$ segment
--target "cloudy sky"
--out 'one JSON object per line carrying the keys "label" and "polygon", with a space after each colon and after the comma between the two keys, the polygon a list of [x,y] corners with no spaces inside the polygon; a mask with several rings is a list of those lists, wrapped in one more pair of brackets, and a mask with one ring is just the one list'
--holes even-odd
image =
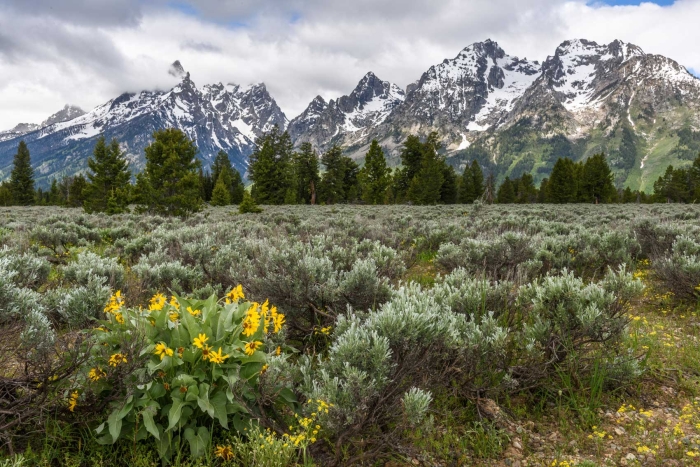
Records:
{"label": "cloudy sky", "polygon": [[243,84],[263,81],[290,119],[302,111],[316,94],[330,99],[350,92],[367,70],[405,87],[432,65],[453,57],[468,44],[489,38],[498,42],[508,54],[540,61],[553,53],[559,43],[570,38],[585,38],[605,44],[617,38],[637,44],[647,52],[667,55],[690,69],[700,71],[700,0],[655,0],[651,3],[632,0],[195,0],[2,0],[0,7],[0,129],[9,128],[20,122],[38,123],[67,103],[78,105],[87,110],[126,91],[171,88],[175,79],[167,74],[169,64],[178,58],[197,85],[222,81]]}

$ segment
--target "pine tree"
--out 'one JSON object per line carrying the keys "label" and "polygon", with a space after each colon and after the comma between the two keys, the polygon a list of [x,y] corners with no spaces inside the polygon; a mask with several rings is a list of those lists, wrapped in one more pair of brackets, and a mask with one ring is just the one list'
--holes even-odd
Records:
{"label": "pine tree", "polygon": [[246,191],[244,194],[242,201],[239,206],[239,213],[243,214],[248,213],[259,213],[263,211],[255,202],[252,196]]}
{"label": "pine tree", "polygon": [[321,161],[324,165],[326,170],[322,179],[320,188],[322,199],[326,204],[332,204],[342,202],[345,198],[345,188],[344,184],[345,178],[345,169],[341,147],[334,146],[322,155]]}
{"label": "pine tree", "polygon": [[409,135],[404,143],[400,156],[402,165],[401,169],[396,172],[392,189],[397,202],[405,201],[408,196],[408,191],[412,181],[420,170],[423,153],[423,145],[417,135]]}
{"label": "pine tree", "polygon": [[493,204],[496,199],[496,180],[495,176],[491,171],[485,181],[482,198],[487,204]]}
{"label": "pine tree", "polygon": [[516,200],[516,196],[514,187],[509,177],[506,177],[504,181],[499,188],[497,194],[497,202],[500,204],[505,204],[514,203]]}
{"label": "pine tree", "polygon": [[166,215],[184,216],[200,210],[202,205],[200,180],[198,172],[201,163],[196,159],[197,147],[181,130],[172,128],[153,132],[154,141],[145,149],[146,163],[145,170],[137,176],[137,184],[136,189],[141,211]]}
{"label": "pine tree", "polygon": [[84,176],[82,174],[74,176],[70,181],[69,184],[67,200],[67,204],[72,207],[79,207],[83,206],[84,200],[83,194],[85,189],[87,185],[87,181]]}
{"label": "pine tree", "polygon": [[53,178],[49,193],[49,200],[48,204],[50,205],[57,206],[61,205],[61,199],[59,187],[56,178]]}
{"label": "pine tree", "polygon": [[581,176],[581,201],[598,204],[611,202],[615,196],[616,191],[613,182],[613,175],[608,165],[604,154],[600,153],[593,156],[587,159],[584,164]]}
{"label": "pine tree", "polygon": [[516,202],[521,204],[534,203],[537,201],[538,193],[537,189],[534,185],[534,180],[531,174],[525,173],[516,181],[514,181],[514,186],[516,194]]}
{"label": "pine tree", "polygon": [[225,180],[227,173],[225,172],[220,172],[216,183],[212,193],[212,197],[210,203],[213,206],[226,206],[231,204],[231,195],[229,189]]}
{"label": "pine tree", "polygon": [[131,174],[128,168],[128,163],[116,139],[112,139],[108,146],[103,135],[98,140],[93,150],[93,157],[88,159],[88,166],[91,171],[88,175],[88,183],[83,194],[85,211],[89,213],[94,212],[107,212],[109,197],[113,198],[110,210],[113,213],[125,212],[129,201],[130,184]]}
{"label": "pine tree", "polygon": [[387,190],[391,182],[390,175],[390,171],[387,166],[385,156],[383,151],[376,139],[371,142],[370,149],[366,155],[364,165],[360,172],[361,188],[363,200],[369,204],[382,204],[386,201],[387,195]]}
{"label": "pine tree", "polygon": [[270,132],[257,139],[255,149],[249,160],[249,177],[254,183],[251,193],[257,203],[266,204],[283,204],[289,188],[294,188],[291,169],[292,149],[291,138],[287,132],[280,133],[279,128],[275,127]]}
{"label": "pine tree", "polygon": [[473,160],[470,166],[466,164],[461,180],[458,202],[466,204],[472,203],[483,196],[484,192],[484,182],[483,173],[477,161]]}
{"label": "pine tree", "polygon": [[0,206],[11,206],[13,202],[12,192],[10,188],[9,182],[2,182],[0,185]]}
{"label": "pine tree", "polygon": [[440,202],[443,204],[454,204],[457,202],[458,194],[458,177],[453,167],[443,162],[443,168],[442,172],[443,176],[443,183],[440,190]]}
{"label": "pine tree", "polygon": [[23,206],[31,205],[35,203],[35,199],[33,171],[31,166],[30,153],[24,141],[20,141],[16,155],[14,156],[13,167],[10,178],[10,190],[12,194],[13,204]]}
{"label": "pine tree", "polygon": [[294,153],[292,166],[293,165],[294,178],[297,189],[297,202],[304,204],[316,204],[317,198],[317,193],[320,181],[319,166],[319,159],[317,154],[313,149],[311,143],[306,142],[301,144],[300,151]]}
{"label": "pine tree", "polygon": [[200,195],[203,201],[210,202],[211,200],[215,182],[212,178],[210,171],[205,171],[200,167],[198,171],[200,182]]}
{"label": "pine tree", "polygon": [[444,180],[443,172],[444,162],[437,152],[439,147],[436,133],[432,133],[422,147],[422,156],[420,169],[411,181],[408,192],[408,199],[415,204],[428,205],[439,203],[441,190]]}
{"label": "pine tree", "polygon": [[575,173],[576,170],[574,162],[567,158],[559,158],[555,164],[551,173],[547,187],[548,191],[548,202],[555,203],[571,203],[576,201],[578,191]]}

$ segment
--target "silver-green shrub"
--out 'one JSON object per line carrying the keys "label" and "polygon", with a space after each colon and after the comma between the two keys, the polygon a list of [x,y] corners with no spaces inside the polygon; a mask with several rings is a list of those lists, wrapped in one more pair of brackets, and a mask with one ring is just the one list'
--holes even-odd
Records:
{"label": "silver-green shrub", "polygon": [[74,282],[80,286],[86,286],[92,278],[97,277],[104,279],[105,283],[115,290],[123,289],[125,278],[124,269],[115,258],[107,257],[103,257],[88,251],[79,254],[76,261],[70,263],[63,268],[64,279],[70,282]]}

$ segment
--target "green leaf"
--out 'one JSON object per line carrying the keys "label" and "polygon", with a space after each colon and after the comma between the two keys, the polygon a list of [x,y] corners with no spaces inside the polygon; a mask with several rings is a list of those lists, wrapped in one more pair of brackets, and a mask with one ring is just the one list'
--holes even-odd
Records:
{"label": "green leaf", "polygon": [[213,409],[214,416],[218,419],[221,425],[224,429],[228,429],[228,419],[227,398],[223,391],[219,391],[211,398],[210,402]]}
{"label": "green leaf", "polygon": [[249,380],[258,375],[262,368],[262,363],[248,363],[241,366],[240,375],[242,379]]}
{"label": "green leaf", "polygon": [[209,434],[206,427],[198,427],[196,431],[191,428],[187,428],[184,433],[185,439],[189,442],[191,454],[193,458],[198,458],[203,456],[206,452],[209,440]]}
{"label": "green leaf", "polygon": [[284,388],[280,391],[279,395],[282,400],[288,405],[292,408],[295,408],[296,405],[298,405],[298,401],[294,393],[288,388]]}
{"label": "green leaf", "polygon": [[216,334],[215,338],[216,342],[218,342],[223,339],[227,336],[227,328],[232,327],[231,323],[232,323],[233,314],[231,308],[224,307],[221,310],[218,321],[216,324]]}
{"label": "green leaf", "polygon": [[109,430],[109,434],[112,439],[113,444],[119,437],[121,432],[122,424],[122,418],[124,417],[119,417],[119,410],[114,410],[109,416],[107,421]]}
{"label": "green leaf", "polygon": [[182,409],[185,402],[179,399],[173,399],[173,403],[170,409],[168,414],[169,424],[167,430],[171,430],[176,426],[180,419],[182,413]]}
{"label": "green leaf", "polygon": [[197,399],[198,404],[201,410],[206,413],[212,418],[214,418],[214,406],[210,403],[209,398],[209,385],[203,382],[200,386],[200,395]]}
{"label": "green leaf", "polygon": [[156,408],[148,407],[142,412],[142,417],[147,431],[157,439],[160,440],[160,433],[154,421],[153,417],[154,413],[152,412]]}

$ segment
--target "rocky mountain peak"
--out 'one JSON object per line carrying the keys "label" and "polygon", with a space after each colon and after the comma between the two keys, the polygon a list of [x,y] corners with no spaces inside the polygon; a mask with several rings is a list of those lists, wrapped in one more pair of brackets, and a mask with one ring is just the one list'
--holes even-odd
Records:
{"label": "rocky mountain peak", "polygon": [[72,120],[86,114],[84,110],[79,107],[71,105],[66,104],[64,108],[52,115],[41,124],[40,127],[45,127],[56,123],[60,123]]}
{"label": "rocky mountain peak", "polygon": [[177,77],[175,78],[180,78],[184,77],[186,73],[184,68],[179,60],[175,60],[170,66],[168,73],[172,76]]}

